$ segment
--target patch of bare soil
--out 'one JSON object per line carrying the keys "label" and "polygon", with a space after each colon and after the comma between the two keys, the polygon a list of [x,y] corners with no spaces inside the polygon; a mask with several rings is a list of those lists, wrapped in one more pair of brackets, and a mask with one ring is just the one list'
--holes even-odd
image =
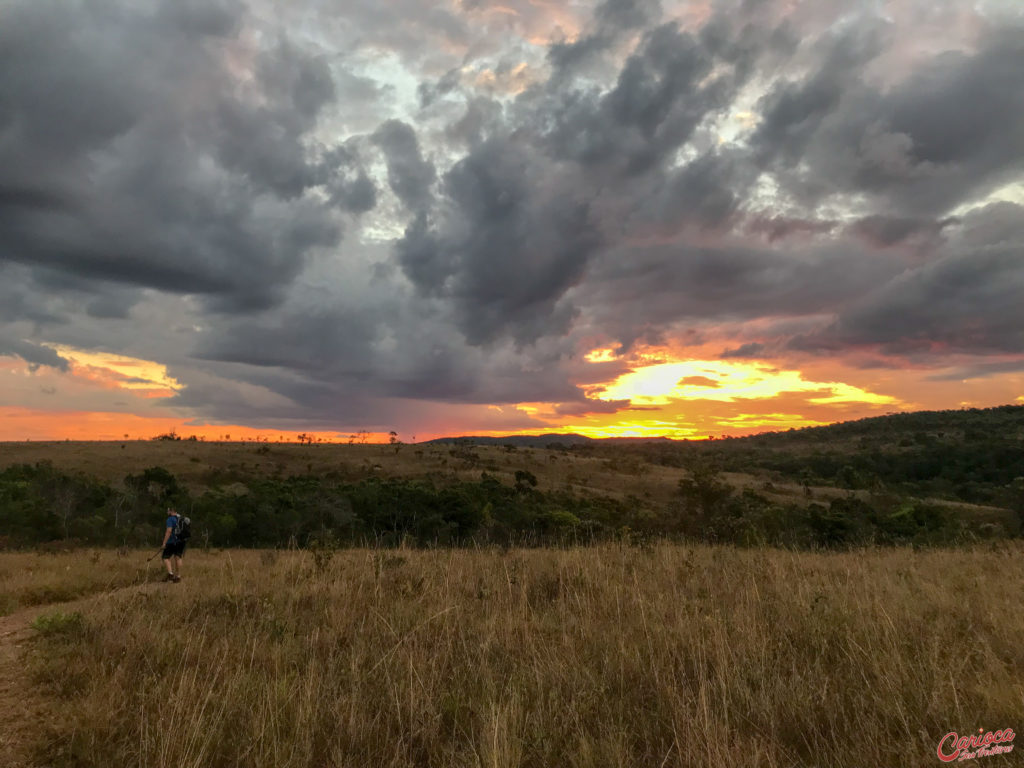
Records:
{"label": "patch of bare soil", "polygon": [[39,695],[28,675],[24,657],[34,632],[30,625],[38,615],[54,610],[69,611],[86,609],[90,605],[121,593],[157,588],[155,584],[144,583],[120,588],[71,601],[32,606],[0,618],[0,765],[4,768],[39,768],[31,759],[31,744],[35,734],[47,715],[45,698]]}

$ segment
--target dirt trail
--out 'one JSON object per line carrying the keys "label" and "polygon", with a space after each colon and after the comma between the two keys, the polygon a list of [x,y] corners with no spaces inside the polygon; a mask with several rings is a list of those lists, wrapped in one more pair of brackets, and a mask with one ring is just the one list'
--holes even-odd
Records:
{"label": "dirt trail", "polygon": [[71,611],[87,609],[91,605],[116,595],[128,592],[141,592],[159,588],[159,583],[145,582],[102,592],[70,601],[35,605],[0,618],[0,765],[4,768],[33,768],[28,752],[33,736],[45,714],[45,699],[38,694],[30,680],[23,659],[26,644],[35,634],[30,625],[38,615],[58,610]]}

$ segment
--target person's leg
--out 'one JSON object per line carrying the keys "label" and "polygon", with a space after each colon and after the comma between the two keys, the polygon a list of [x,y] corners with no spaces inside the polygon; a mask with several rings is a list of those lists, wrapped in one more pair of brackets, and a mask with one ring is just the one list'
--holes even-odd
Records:
{"label": "person's leg", "polygon": [[186,542],[179,542],[175,545],[174,556],[174,576],[176,580],[180,579],[181,566],[184,553],[186,546]]}
{"label": "person's leg", "polygon": [[163,559],[167,572],[164,581],[173,581],[175,578],[172,568],[172,555],[165,551],[163,555]]}

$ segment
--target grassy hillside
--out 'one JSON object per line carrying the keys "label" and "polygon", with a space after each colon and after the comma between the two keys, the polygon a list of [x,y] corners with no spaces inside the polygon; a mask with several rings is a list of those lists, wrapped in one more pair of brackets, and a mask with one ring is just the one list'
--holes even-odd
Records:
{"label": "grassy hillside", "polygon": [[929,497],[973,504],[1024,509],[1024,405],[991,408],[894,414],[831,425],[733,439],[624,445],[607,448],[595,446],[576,449],[600,454],[603,450],[655,464],[682,467],[703,463],[727,472],[745,473],[777,482],[795,482],[811,488],[827,487],[866,492],[885,492],[921,498]]}
{"label": "grassy hillside", "polygon": [[[608,547],[567,550],[448,551],[232,552],[189,555],[182,584],[142,584],[69,606],[39,607],[7,620],[7,632],[25,631],[22,661],[8,667],[7,692],[18,701],[5,720],[30,766],[269,766],[573,766],[843,767],[932,765],[942,735],[1017,727],[1024,707],[1024,659],[1019,638],[1024,626],[1017,599],[1024,588],[1024,553],[1019,546],[962,550],[872,550],[830,555],[696,546]],[[58,590],[64,573],[77,583],[83,555],[0,555],[0,581],[23,580],[26,567]],[[123,556],[100,552],[93,570],[128,574],[146,553]],[[993,766],[1014,764],[1012,755],[990,759]]]}
{"label": "grassy hillside", "polygon": [[[1024,439],[1024,405],[1004,405],[985,409],[965,408],[953,410],[902,412],[815,427],[795,428],[779,432],[767,432],[740,438],[726,438],[730,441],[768,447],[814,446],[824,443],[834,446],[845,445],[854,449],[894,438],[921,439],[922,435],[972,442],[995,438]],[[597,439],[575,434],[546,434],[497,437],[481,437],[465,436],[440,438],[429,442],[439,444],[511,445],[537,448],[577,446],[627,446],[653,443],[667,445],[690,442],[669,440],[665,438],[617,438]]]}
{"label": "grassy hillside", "polygon": [[308,540],[317,531],[348,541],[396,542],[409,537],[421,543],[510,542],[607,539],[626,529],[646,535],[697,537],[701,540],[825,546],[865,543],[942,543],[1019,534],[1024,516],[1024,442],[1020,426],[1024,407],[1007,407],[987,410],[896,415],[818,428],[729,440],[565,443],[539,448],[505,444],[340,445],[322,444],[213,443],[169,440],[95,443],[0,443],[0,529],[17,543],[72,538],[88,543],[140,543],[149,539],[167,503],[177,503],[200,520],[208,542],[249,546]]}

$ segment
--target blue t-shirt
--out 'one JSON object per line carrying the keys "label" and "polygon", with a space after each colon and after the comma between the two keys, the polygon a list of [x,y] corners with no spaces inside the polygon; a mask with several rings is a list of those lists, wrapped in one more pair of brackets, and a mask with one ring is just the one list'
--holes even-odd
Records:
{"label": "blue t-shirt", "polygon": [[167,517],[166,527],[171,529],[171,534],[167,541],[168,545],[177,543],[176,529],[178,517],[173,515]]}

